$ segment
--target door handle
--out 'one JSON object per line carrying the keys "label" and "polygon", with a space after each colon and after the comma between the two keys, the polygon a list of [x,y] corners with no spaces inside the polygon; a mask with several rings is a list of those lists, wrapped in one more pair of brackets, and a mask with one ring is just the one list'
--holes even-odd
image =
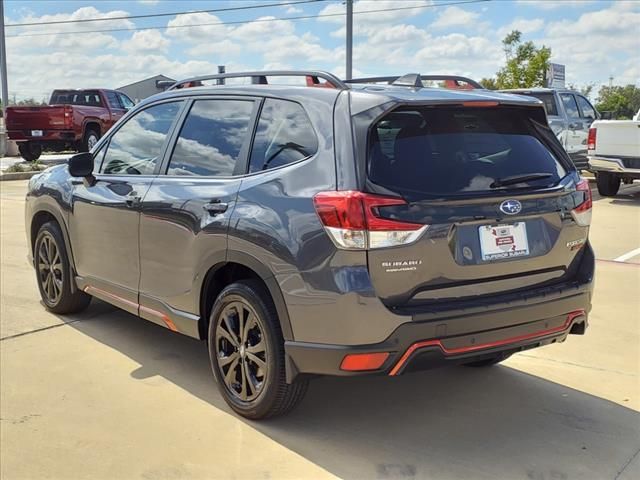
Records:
{"label": "door handle", "polygon": [[126,195],[125,202],[127,206],[128,207],[133,208],[139,206],[141,203],[141,198],[136,191],[133,191]]}
{"label": "door handle", "polygon": [[219,199],[215,199],[210,202],[203,205],[203,209],[207,211],[211,214],[214,215],[223,213],[227,211],[228,207],[228,203],[222,203]]}

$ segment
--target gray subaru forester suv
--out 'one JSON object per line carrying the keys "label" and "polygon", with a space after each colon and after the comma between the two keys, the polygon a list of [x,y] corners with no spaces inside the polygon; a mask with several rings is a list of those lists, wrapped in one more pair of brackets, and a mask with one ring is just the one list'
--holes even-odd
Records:
{"label": "gray subaru forester suv", "polygon": [[[594,256],[588,241],[592,195],[550,128],[540,100],[486,91],[470,79],[416,75],[343,81],[328,73],[279,71],[236,73],[187,79],[137,105],[88,152],[30,179],[26,205],[27,236],[43,304],[52,312],[62,314],[82,311],[93,296],[176,332],[207,341],[211,366],[221,393],[234,412],[256,420],[288,412],[303,398],[309,379],[316,375],[402,374],[439,365],[489,366],[523,350],[565,340],[568,334],[582,334],[586,329],[594,275]],[[304,79],[303,86],[273,84],[284,79]],[[454,89],[424,87],[425,81],[440,81]],[[221,85],[240,78],[251,79],[251,85]]]}

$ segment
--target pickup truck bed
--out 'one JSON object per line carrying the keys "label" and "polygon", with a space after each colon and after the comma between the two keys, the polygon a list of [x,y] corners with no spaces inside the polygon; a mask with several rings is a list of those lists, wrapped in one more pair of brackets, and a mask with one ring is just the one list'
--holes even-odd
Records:
{"label": "pickup truck bed", "polygon": [[630,183],[640,178],[640,111],[633,120],[617,120],[613,121],[601,120],[594,122],[589,132],[588,151],[589,167],[596,175],[599,193],[604,196],[611,196],[616,195],[621,183]]}

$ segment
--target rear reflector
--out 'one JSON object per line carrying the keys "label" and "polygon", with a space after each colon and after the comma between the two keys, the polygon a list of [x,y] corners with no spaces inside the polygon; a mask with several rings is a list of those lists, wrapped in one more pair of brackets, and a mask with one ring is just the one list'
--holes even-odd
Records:
{"label": "rear reflector", "polygon": [[590,128],[588,134],[588,141],[587,139],[588,150],[595,150],[596,148],[597,129],[595,128]]}
{"label": "rear reflector", "polygon": [[590,186],[588,180],[582,178],[576,185],[576,192],[583,192],[582,202],[577,205],[571,212],[571,214],[575,222],[580,226],[589,226],[591,221],[592,211],[592,196]]}
{"label": "rear reflector", "polygon": [[361,371],[374,370],[378,369],[382,366],[389,356],[389,352],[382,352],[378,353],[349,354],[345,356],[341,364],[340,369],[346,371]]}
{"label": "rear reflector", "polygon": [[327,232],[338,248],[347,249],[371,249],[402,245],[414,242],[425,232],[429,225],[407,222],[381,217],[378,209],[382,207],[408,205],[402,198],[382,196],[355,191],[331,191],[318,193],[314,197],[314,205],[317,213]]}

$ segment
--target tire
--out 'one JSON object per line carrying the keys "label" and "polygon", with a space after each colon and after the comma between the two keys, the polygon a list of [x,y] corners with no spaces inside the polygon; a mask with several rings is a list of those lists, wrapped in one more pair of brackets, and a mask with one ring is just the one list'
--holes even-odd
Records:
{"label": "tire", "polygon": [[90,151],[92,147],[96,144],[100,137],[100,133],[94,128],[91,127],[86,129],[85,133],[81,142],[80,141],[79,150],[81,152],[86,152]]}
{"label": "tire", "polygon": [[462,364],[468,367],[476,367],[474,368],[483,367],[489,367],[498,364],[512,356],[511,352],[507,354],[501,353],[491,357],[481,360],[480,360]]}
{"label": "tire", "polygon": [[[210,362],[219,389],[226,402],[237,414],[252,420],[264,419],[285,414],[294,408],[303,398],[307,390],[308,380],[300,380],[289,385],[285,382],[285,372],[284,340],[276,311],[270,296],[262,284],[254,280],[243,280],[226,287],[217,298],[211,312],[208,333],[208,342]],[[245,340],[241,341],[241,325],[245,332]]]}
{"label": "tire", "polygon": [[614,196],[618,193],[620,186],[621,182],[621,178],[614,174],[606,172],[598,172],[596,175],[596,179],[597,187],[598,191],[601,196]]}
{"label": "tire", "polygon": [[71,291],[72,272],[67,254],[63,237],[59,225],[54,222],[48,222],[42,225],[37,235],[34,247],[34,261],[38,286],[43,303],[49,311],[59,314],[68,314],[80,312],[88,306],[92,297],[79,290]]}
{"label": "tire", "polygon": [[40,144],[31,142],[19,142],[18,145],[19,152],[22,158],[27,161],[32,162],[36,160],[41,156],[42,152],[42,147]]}

